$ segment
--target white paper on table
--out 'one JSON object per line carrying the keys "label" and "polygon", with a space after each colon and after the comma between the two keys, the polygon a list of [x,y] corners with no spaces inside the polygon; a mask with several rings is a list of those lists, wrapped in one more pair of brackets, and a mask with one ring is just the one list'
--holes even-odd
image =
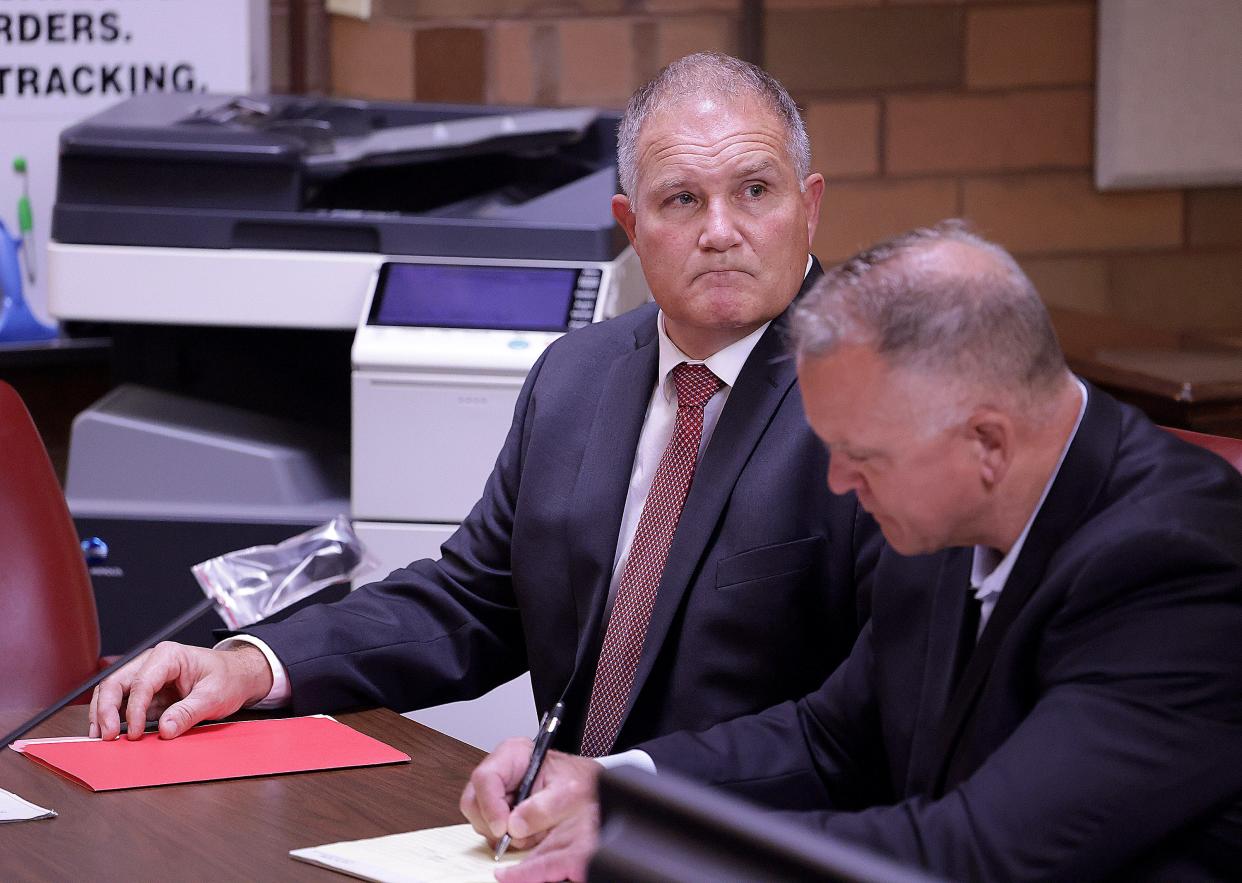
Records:
{"label": "white paper on table", "polygon": [[58,816],[55,811],[38,806],[4,789],[0,789],[0,823],[49,818]]}
{"label": "white paper on table", "polygon": [[500,862],[493,861],[493,850],[468,823],[358,840],[341,842],[289,851],[294,858],[378,883],[494,883],[495,870],[520,862],[523,852],[510,850]]}
{"label": "white paper on table", "polygon": [[101,741],[98,737],[78,736],[69,736],[67,737],[53,737],[29,739],[20,739],[11,743],[8,747],[18,753],[24,753],[26,746],[31,745],[68,742],[93,741]]}

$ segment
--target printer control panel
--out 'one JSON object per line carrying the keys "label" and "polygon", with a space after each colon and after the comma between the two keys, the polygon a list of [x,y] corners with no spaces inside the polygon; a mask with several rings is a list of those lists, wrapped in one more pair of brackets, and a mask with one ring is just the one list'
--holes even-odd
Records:
{"label": "printer control panel", "polygon": [[562,334],[621,313],[642,304],[649,295],[632,249],[627,249],[612,262],[580,262],[454,258],[401,259],[384,262],[375,273],[353,347],[353,369],[371,371],[497,373],[524,376],[545,348]]}

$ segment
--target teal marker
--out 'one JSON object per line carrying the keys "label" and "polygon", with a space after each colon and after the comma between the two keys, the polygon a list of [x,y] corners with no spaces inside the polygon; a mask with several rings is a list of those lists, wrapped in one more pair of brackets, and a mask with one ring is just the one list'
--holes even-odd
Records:
{"label": "teal marker", "polygon": [[33,216],[29,194],[29,190],[26,159],[20,155],[13,159],[13,169],[22,179],[22,193],[17,202],[18,229],[22,242],[22,248],[25,259],[28,280],[32,286],[35,282],[36,277],[35,262],[35,251],[33,239]]}

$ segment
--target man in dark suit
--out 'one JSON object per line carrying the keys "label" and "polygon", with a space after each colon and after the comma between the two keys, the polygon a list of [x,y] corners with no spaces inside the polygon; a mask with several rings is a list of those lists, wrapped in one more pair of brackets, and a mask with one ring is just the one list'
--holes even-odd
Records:
{"label": "man in dark suit", "polygon": [[[671,734],[640,746],[639,761],[726,787],[789,812],[799,821],[954,879],[1236,879],[1242,854],[1242,476],[1217,456],[1188,445],[1069,373],[1037,294],[1010,256],[958,227],[949,224],[887,242],[830,271],[797,307],[793,323],[802,391],[810,424],[831,451],[829,486],[836,493],[854,493],[879,523],[887,542],[874,575],[872,617],[846,661],[814,694],[698,733]],[[532,859],[502,876],[505,881],[577,878],[591,841],[592,809],[570,798],[598,773],[594,762],[554,755],[546,766],[546,788],[507,818],[508,830],[530,840],[560,822]],[[487,791],[530,752],[515,741],[484,762],[471,787]],[[494,837],[482,807],[493,795],[466,804],[477,828]]]}
{"label": "man in dark suit", "polygon": [[825,473],[827,457],[805,425],[793,364],[781,358],[783,315],[807,278],[820,272],[808,254],[825,182],[809,170],[809,149],[797,108],[779,84],[751,65],[724,56],[699,55],[677,62],[633,97],[619,135],[619,173],[625,193],[614,198],[613,210],[639,255],[656,304],[562,337],[538,361],[521,392],[511,430],[481,499],[435,560],[418,561],[336,604],[310,608],[282,622],[257,627],[231,649],[205,650],[164,644],[102,684],[91,705],[91,732],[115,739],[123,704],[132,736],[150,712],[162,710],[160,734],[172,738],[200,719],[228,714],[244,704],[290,705],[297,713],[384,704],[401,710],[474,697],[530,668],[537,707],[546,709],[563,696],[568,710],[559,744],[598,753],[674,730],[703,727],[809,691],[845,656],[857,633],[855,548],[871,533],[856,528],[857,503],[816,493],[808,477]]}

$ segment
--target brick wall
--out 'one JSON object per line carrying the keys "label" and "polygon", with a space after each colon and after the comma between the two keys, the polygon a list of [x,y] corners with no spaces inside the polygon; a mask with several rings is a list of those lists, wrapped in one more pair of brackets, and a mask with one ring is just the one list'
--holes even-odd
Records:
{"label": "brick wall", "polygon": [[[1097,193],[1092,182],[1096,10],[1094,0],[767,0],[764,39],[766,65],[804,106],[814,148],[814,164],[830,180],[814,250],[828,262],[886,235],[949,216],[963,216],[1016,253],[1049,303],[1171,328],[1242,330],[1242,188]],[[371,98],[620,106],[633,89],[671,59],[701,48],[738,52],[740,16],[737,0],[374,0],[371,21],[333,17],[329,26],[333,92]]]}

